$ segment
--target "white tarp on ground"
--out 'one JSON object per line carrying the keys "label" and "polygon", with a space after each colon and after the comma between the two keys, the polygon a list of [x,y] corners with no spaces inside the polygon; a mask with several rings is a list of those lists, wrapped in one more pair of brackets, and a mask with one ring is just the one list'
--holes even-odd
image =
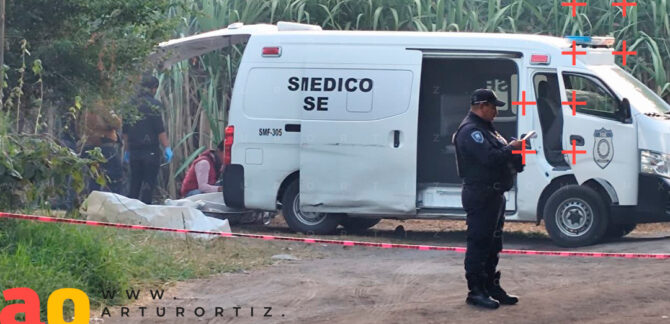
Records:
{"label": "white tarp on ground", "polygon": [[[222,220],[205,216],[201,211],[189,206],[177,206],[147,205],[138,200],[112,193],[93,191],[82,205],[80,210],[82,214],[86,215],[88,220],[136,225],[140,225],[171,228],[196,230],[200,231],[231,232],[228,220]],[[215,235],[195,234],[187,234],[193,237],[207,239],[216,237]],[[178,234],[179,237],[185,237],[185,234]]]}
{"label": "white tarp on ground", "polygon": [[230,208],[226,206],[221,192],[214,192],[210,193],[203,193],[177,200],[166,199],[165,205],[174,206],[180,206],[191,207],[206,212],[218,213],[223,214],[236,212],[240,213],[245,211]]}

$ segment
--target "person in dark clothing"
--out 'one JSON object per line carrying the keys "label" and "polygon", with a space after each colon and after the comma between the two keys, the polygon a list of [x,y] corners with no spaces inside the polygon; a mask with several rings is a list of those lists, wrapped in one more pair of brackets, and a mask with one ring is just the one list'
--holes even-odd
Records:
{"label": "person in dark clothing", "polygon": [[513,187],[516,173],[523,170],[522,157],[511,152],[522,147],[522,141],[515,140],[509,143],[497,132],[492,123],[497,114],[497,107],[506,105],[499,100],[493,91],[485,89],[477,89],[471,97],[471,109],[453,136],[453,141],[456,147],[457,164],[459,174],[463,179],[462,203],[467,215],[467,249],[464,263],[469,291],[466,302],[472,305],[495,309],[501,304],[511,305],[518,303],[518,298],[507,294],[499,284],[500,272],[496,270],[499,259],[499,253],[502,249],[502,230],[504,225],[505,199],[503,194]]}
{"label": "person in dark clothing", "polygon": [[81,137],[84,144],[82,157],[89,158],[88,151],[99,147],[103,156],[108,160],[100,165],[107,178],[107,182],[104,187],[99,185],[94,178],[88,179],[88,192],[95,190],[102,191],[107,191],[119,194],[122,193],[123,171],[121,156],[121,148],[122,144],[118,132],[121,128],[122,122],[121,118],[111,109],[101,102],[97,102],[93,107],[83,112],[78,129],[81,133]]}
{"label": "person in dark clothing", "polygon": [[142,117],[133,123],[124,123],[124,135],[126,151],[123,158],[130,165],[130,186],[128,198],[138,199],[147,204],[151,204],[154,190],[156,186],[158,173],[161,161],[161,152],[159,144],[164,148],[164,156],[168,164],[171,160],[173,155],[159,110],[164,106],[154,98],[159,82],[155,77],[146,74],[142,80],[140,93],[132,102],[138,109]]}

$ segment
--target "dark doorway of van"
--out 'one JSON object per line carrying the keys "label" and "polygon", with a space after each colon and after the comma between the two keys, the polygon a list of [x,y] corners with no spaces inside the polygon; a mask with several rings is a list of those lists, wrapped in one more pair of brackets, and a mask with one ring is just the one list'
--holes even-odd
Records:
{"label": "dark doorway of van", "polygon": [[537,103],[537,110],[542,131],[543,146],[544,154],[548,163],[554,167],[569,168],[569,165],[565,161],[562,152],[563,119],[558,78],[556,73],[544,72],[533,75],[533,81]]}
{"label": "dark doorway of van", "polygon": [[[499,109],[499,114],[494,123],[501,134],[507,138],[516,136],[517,128],[516,106],[511,105],[511,101],[517,101],[518,87],[518,65],[512,60],[501,58],[492,59],[488,58],[425,58],[423,62],[419,111],[417,176],[419,195],[428,188],[460,187],[461,181],[457,174],[454,146],[451,142],[451,137],[470,108],[470,95],[475,89],[486,88],[494,90],[501,101],[505,101],[507,105]],[[422,202],[425,207],[452,207],[446,205],[460,204],[460,193],[457,201],[440,203],[438,199],[428,202],[426,198]],[[449,199],[454,200],[456,196]]]}

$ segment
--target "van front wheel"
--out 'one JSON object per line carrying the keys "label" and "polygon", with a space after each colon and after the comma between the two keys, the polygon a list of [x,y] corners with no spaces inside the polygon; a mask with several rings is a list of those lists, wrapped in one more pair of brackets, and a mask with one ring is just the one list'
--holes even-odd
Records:
{"label": "van front wheel", "polygon": [[601,196],[593,189],[588,187],[576,185],[569,185],[559,189],[550,196],[544,208],[543,214],[546,228],[551,238],[557,245],[565,247],[574,247],[591,245],[600,241],[604,236],[608,227],[609,219],[607,209]]}
{"label": "van front wheel", "polygon": [[337,214],[310,212],[305,212],[300,210],[299,193],[299,183],[297,179],[287,187],[282,198],[282,213],[290,229],[294,231],[309,234],[329,234],[335,231],[342,218],[342,215]]}

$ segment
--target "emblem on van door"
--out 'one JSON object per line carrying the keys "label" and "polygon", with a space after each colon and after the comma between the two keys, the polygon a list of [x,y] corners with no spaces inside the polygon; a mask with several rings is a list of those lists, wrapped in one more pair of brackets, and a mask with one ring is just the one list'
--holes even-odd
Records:
{"label": "emblem on van door", "polygon": [[594,131],[594,144],[593,155],[595,163],[602,169],[604,169],[609,165],[613,158],[614,153],[613,138],[613,132],[604,128]]}

